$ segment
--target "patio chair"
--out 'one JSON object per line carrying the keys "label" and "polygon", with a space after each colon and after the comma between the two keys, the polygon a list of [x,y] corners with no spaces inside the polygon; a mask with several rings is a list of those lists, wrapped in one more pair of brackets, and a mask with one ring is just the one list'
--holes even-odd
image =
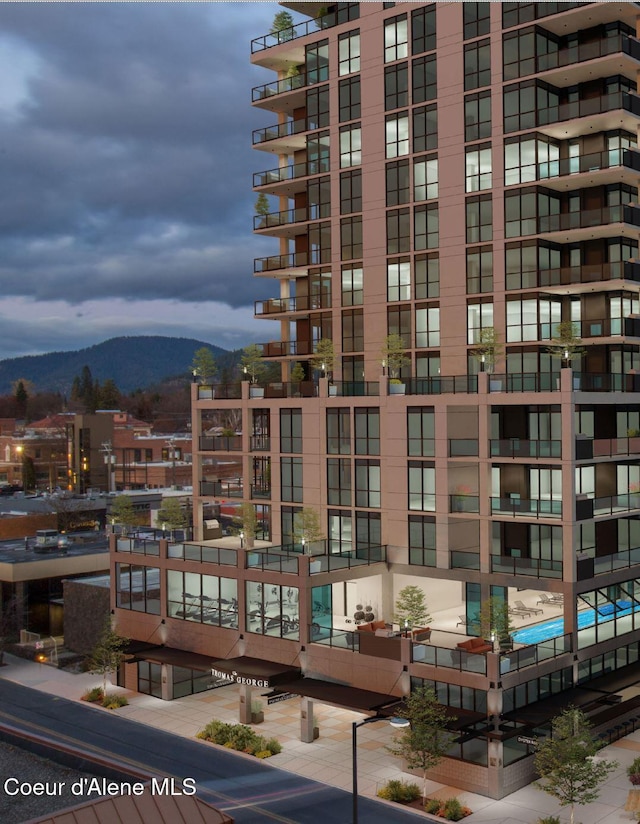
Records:
{"label": "patio chair", "polygon": [[522,617],[531,617],[532,612],[526,608],[515,607],[510,605],[508,608],[508,614],[512,615],[516,615]]}
{"label": "patio chair", "polygon": [[539,599],[536,604],[550,605],[553,606],[563,606],[563,600],[555,600],[551,598],[545,593],[539,593]]}
{"label": "patio chair", "polygon": [[529,607],[525,605],[521,600],[517,600],[514,602],[516,607],[522,610],[526,610],[530,612],[530,614],[543,614],[543,609],[536,607]]}
{"label": "patio chair", "polygon": [[456,625],[456,629],[459,626],[464,625],[462,626],[467,626],[468,620],[467,622],[467,617],[462,615],[459,615],[459,621]]}

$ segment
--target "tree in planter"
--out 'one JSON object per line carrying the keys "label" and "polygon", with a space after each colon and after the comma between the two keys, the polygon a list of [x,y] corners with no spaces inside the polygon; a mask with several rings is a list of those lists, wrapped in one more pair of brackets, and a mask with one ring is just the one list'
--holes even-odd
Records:
{"label": "tree in planter", "polygon": [[478,340],[478,344],[472,352],[473,355],[480,364],[482,369],[488,373],[492,373],[495,367],[496,363],[500,361],[504,353],[504,348],[500,340],[499,332],[493,326],[480,329]]}
{"label": "tree in planter", "polygon": [[158,524],[166,525],[170,530],[175,529],[183,528],[187,526],[187,514],[182,507],[179,499],[174,497],[163,499],[162,504],[157,513],[156,522]]}
{"label": "tree in planter", "polygon": [[267,195],[263,192],[259,193],[254,206],[256,214],[261,216],[265,216],[270,213],[271,209],[269,201]]}
{"label": "tree in planter", "polygon": [[303,543],[307,545],[324,539],[324,534],[321,527],[319,513],[314,509],[309,507],[305,507],[294,514],[293,525],[293,537],[294,543]]}
{"label": "tree in planter", "polygon": [[118,670],[124,656],[124,649],[130,640],[119,636],[113,629],[111,625],[111,619],[107,618],[101,637],[92,652],[88,662],[88,671],[93,674],[103,675],[103,692],[106,697],[107,683],[107,676]]}
{"label": "tree in planter", "polygon": [[198,378],[199,382],[203,384],[211,382],[217,371],[217,367],[214,355],[208,347],[202,347],[195,351],[191,368],[194,375]]}
{"label": "tree in planter", "polygon": [[311,360],[312,367],[317,370],[322,371],[324,378],[325,374],[331,381],[335,362],[335,352],[333,342],[330,338],[321,338],[318,343],[314,354]]}
{"label": "tree in planter", "polygon": [[421,769],[423,778],[423,803],[426,803],[426,788],[427,772],[437,766],[445,756],[451,744],[452,736],[446,728],[447,721],[455,721],[456,717],[448,717],[444,708],[437,700],[433,688],[425,685],[417,688],[406,701],[406,708],[397,714],[409,720],[410,724],[386,749],[391,753],[404,759],[409,769]]}
{"label": "tree in planter", "polygon": [[126,495],[119,495],[114,498],[112,504],[109,517],[113,523],[132,526],[138,524],[139,518],[134,509],[131,497]]}
{"label": "tree in planter", "polygon": [[305,374],[303,366],[299,362],[295,362],[291,370],[290,377],[292,383],[299,383],[305,380]]}
{"label": "tree in planter", "polygon": [[234,520],[234,524],[236,535],[242,533],[246,542],[247,549],[253,547],[258,528],[258,522],[254,505],[248,502],[244,502],[239,506],[238,514]]}
{"label": "tree in planter", "polygon": [[574,707],[568,707],[552,720],[552,736],[539,743],[535,757],[535,767],[541,778],[534,785],[558,799],[561,807],[570,806],[570,824],[574,824],[574,808],[576,804],[581,805],[589,804],[597,799],[604,780],[617,766],[617,762],[594,758],[600,749],[600,745],[592,735],[589,722],[582,711]]}
{"label": "tree in planter", "polygon": [[385,339],[381,352],[381,356],[384,364],[386,363],[391,383],[400,383],[400,374],[403,368],[409,364],[410,360],[406,354],[406,349],[402,337],[396,333],[390,333]]}
{"label": "tree in planter", "polygon": [[278,35],[278,42],[283,42],[292,39],[294,34],[293,29],[294,23],[292,15],[287,11],[281,11],[275,14],[269,33]]}
{"label": "tree in planter", "polygon": [[243,373],[249,377],[249,381],[253,384],[258,382],[263,375],[265,370],[265,365],[262,358],[262,348],[257,344],[250,344],[244,348],[241,358],[241,362]]}
{"label": "tree in planter", "polygon": [[489,641],[496,637],[500,643],[510,639],[510,635],[514,628],[510,620],[508,602],[501,598],[494,596],[481,602],[479,617],[479,626],[481,637]]}
{"label": "tree in planter", "polygon": [[580,328],[577,323],[569,320],[560,322],[556,328],[556,335],[552,340],[548,350],[552,357],[558,358],[569,367],[574,357],[583,355],[585,351],[581,346],[581,340],[578,333]]}
{"label": "tree in planter", "polygon": [[408,585],[399,591],[395,606],[395,611],[393,615],[393,620],[401,626],[419,627],[431,622],[431,617],[428,611],[425,594],[421,587],[413,585]]}

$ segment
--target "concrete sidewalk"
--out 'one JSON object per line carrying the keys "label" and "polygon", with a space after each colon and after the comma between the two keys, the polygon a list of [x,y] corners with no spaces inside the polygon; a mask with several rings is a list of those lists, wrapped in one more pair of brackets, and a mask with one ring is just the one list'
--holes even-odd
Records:
{"label": "concrete sidewalk", "polygon": [[[317,703],[314,708],[321,737],[311,745],[299,741],[299,699],[292,699],[265,707],[265,722],[256,728],[263,736],[276,738],[283,744],[283,752],[269,760],[272,765],[351,792],[351,722],[365,717],[361,714]],[[234,685],[167,702],[116,687],[112,690],[128,695],[129,705],[116,711],[118,715],[180,735],[191,738],[212,718],[237,723],[238,691]],[[560,815],[561,820],[569,821],[569,809],[559,812],[557,801],[531,785],[499,801],[429,781],[428,795],[442,798],[457,797],[474,812],[464,821],[470,824],[534,824],[540,816]],[[640,753],[640,730],[602,749],[602,757],[618,761],[619,767],[608,778],[596,803],[576,809],[576,820],[586,824],[623,824],[637,819],[624,809],[630,785],[625,769]],[[389,778],[420,781],[401,771],[398,761],[383,748],[391,740],[392,730],[387,724],[379,723],[366,725],[358,730],[358,782],[360,795],[373,796]],[[74,674],[46,665],[27,661],[5,654],[6,666],[0,669],[0,677],[36,689],[76,701],[90,688],[102,684],[99,675]]]}

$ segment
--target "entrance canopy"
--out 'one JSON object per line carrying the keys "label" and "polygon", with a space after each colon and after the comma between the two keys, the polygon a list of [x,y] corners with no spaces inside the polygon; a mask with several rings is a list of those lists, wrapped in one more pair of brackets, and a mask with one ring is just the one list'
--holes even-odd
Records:
{"label": "entrance canopy", "polygon": [[359,711],[377,711],[401,701],[400,697],[360,689],[346,685],[310,678],[303,678],[293,682],[280,683],[279,690],[306,697],[325,703],[344,708]]}

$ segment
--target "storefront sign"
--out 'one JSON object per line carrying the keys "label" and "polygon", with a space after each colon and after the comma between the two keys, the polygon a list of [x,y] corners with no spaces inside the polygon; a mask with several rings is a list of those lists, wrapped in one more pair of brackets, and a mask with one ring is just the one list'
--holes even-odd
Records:
{"label": "storefront sign", "polygon": [[531,746],[537,746],[538,739],[525,736],[517,736],[517,742],[525,744]]}
{"label": "storefront sign", "polygon": [[267,688],[271,686],[268,678],[260,678],[244,675],[234,670],[229,673],[213,668],[212,667],[211,673],[214,678],[226,680],[229,683],[237,683],[237,684],[260,688]]}
{"label": "storefront sign", "polygon": [[294,698],[299,696],[289,693],[280,693],[282,694],[273,695],[267,699],[267,704],[269,705]]}

